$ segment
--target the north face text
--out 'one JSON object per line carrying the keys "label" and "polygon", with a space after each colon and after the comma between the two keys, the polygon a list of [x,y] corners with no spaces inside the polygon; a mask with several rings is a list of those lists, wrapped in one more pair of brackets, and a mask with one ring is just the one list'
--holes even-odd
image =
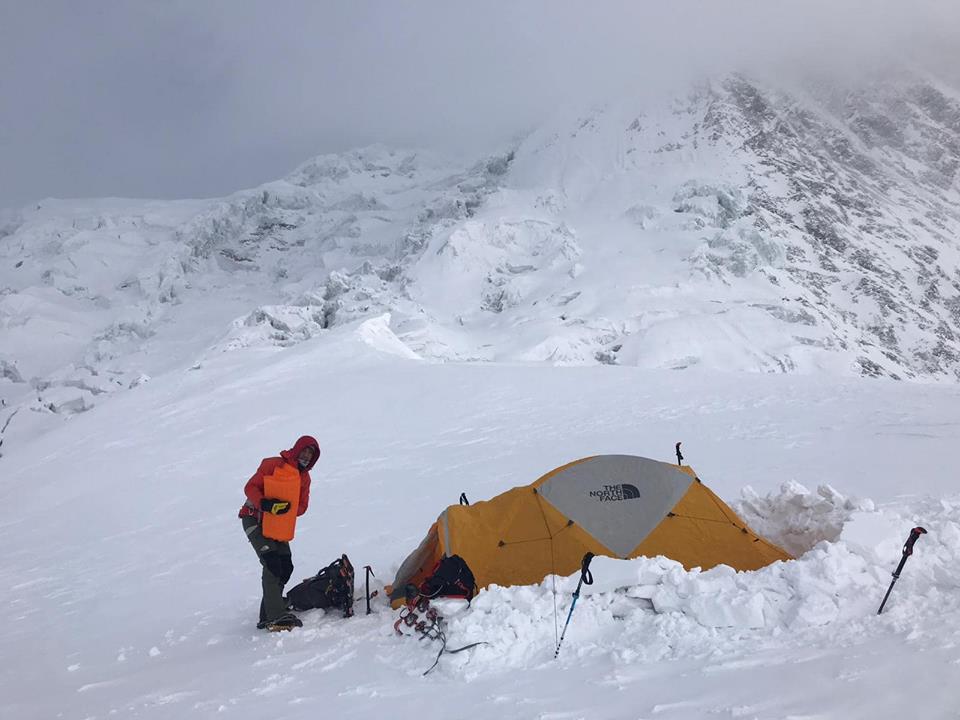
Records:
{"label": "the north face text", "polygon": [[601,502],[621,501],[631,499],[639,499],[640,495],[638,488],[630,484],[615,484],[613,485],[604,485],[602,489],[590,491],[589,496],[596,499]]}

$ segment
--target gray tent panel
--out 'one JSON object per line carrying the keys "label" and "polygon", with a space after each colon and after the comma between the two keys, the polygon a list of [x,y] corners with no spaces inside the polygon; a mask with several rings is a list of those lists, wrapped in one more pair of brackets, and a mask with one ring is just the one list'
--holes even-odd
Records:
{"label": "gray tent panel", "polygon": [[685,494],[694,480],[691,476],[668,464],[640,457],[624,455],[603,455],[574,464],[545,481],[539,488],[542,497],[620,557],[627,557],[660,522]]}

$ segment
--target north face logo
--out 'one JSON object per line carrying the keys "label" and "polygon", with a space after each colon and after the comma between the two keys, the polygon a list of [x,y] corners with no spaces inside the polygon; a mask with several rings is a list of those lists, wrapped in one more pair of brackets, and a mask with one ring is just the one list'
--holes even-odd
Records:
{"label": "north face logo", "polygon": [[596,499],[601,502],[619,501],[633,499],[640,499],[640,494],[638,488],[631,484],[604,485],[602,489],[590,491],[589,496]]}

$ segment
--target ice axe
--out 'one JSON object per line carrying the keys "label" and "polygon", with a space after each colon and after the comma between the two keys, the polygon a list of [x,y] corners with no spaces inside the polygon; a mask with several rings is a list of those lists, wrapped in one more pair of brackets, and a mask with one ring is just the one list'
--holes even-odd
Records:
{"label": "ice axe", "polygon": [[880,606],[877,612],[878,615],[881,614],[889,596],[908,558],[912,555],[914,545],[918,538],[923,534],[927,534],[927,531],[922,527],[918,526],[911,529],[909,536],[902,550],[902,557],[896,569],[893,573],[893,578]]}
{"label": "ice axe", "polygon": [[567,629],[569,625],[576,603],[580,595],[580,591],[583,584],[592,585],[593,581],[592,574],[589,569],[589,565],[594,556],[592,552],[587,552],[582,559],[580,580],[573,594],[573,601],[570,608],[566,622],[555,652],[555,659],[557,658]]}
{"label": "ice axe", "polygon": [[[369,580],[374,574],[370,565],[364,566],[365,572],[365,584],[366,606],[366,614],[372,614],[370,603],[371,597],[369,584]],[[376,596],[376,590],[373,595]]]}

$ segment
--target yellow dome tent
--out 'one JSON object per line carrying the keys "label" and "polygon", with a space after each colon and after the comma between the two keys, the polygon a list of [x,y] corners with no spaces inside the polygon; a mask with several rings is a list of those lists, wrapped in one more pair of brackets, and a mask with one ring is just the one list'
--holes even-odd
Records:
{"label": "yellow dome tent", "polygon": [[692,468],[629,455],[600,455],[577,460],[553,470],[526,487],[513,488],[489,500],[469,505],[452,505],[442,512],[417,549],[401,564],[393,584],[387,588],[392,601],[400,602],[406,584],[420,585],[443,556],[460,555],[472,570],[479,588],[494,584],[504,586],[540,583],[548,574],[568,575],[579,569],[585,552],[621,558],[662,555],[678,561],[688,569],[696,567],[707,569],[723,563],[737,570],[754,570],[792,556],[753,532],[736,513],[698,479]]}

